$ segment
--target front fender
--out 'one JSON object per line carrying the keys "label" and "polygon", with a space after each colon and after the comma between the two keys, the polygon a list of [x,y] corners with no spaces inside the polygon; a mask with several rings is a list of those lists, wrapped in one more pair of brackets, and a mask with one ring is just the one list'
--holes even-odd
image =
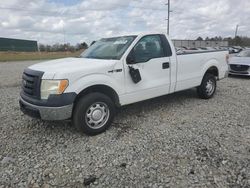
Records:
{"label": "front fender", "polygon": [[122,87],[112,78],[104,74],[91,74],[83,77],[82,77],[74,82],[69,84],[69,85],[65,91],[65,93],[70,92],[74,92],[78,94],[85,89],[91,86],[98,85],[104,85],[109,87],[113,89],[118,95],[122,94]]}

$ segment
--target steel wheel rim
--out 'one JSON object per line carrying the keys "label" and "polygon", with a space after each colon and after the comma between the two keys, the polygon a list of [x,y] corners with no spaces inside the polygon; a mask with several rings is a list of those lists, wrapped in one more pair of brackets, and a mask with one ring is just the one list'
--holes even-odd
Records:
{"label": "steel wheel rim", "polygon": [[106,104],[102,102],[97,102],[93,104],[92,104],[87,110],[85,114],[85,121],[88,126],[93,129],[98,129],[102,127],[106,124],[108,120],[110,115],[110,111],[107,105],[108,104]]}
{"label": "steel wheel rim", "polygon": [[207,84],[206,85],[206,92],[209,96],[212,95],[215,89],[215,84],[212,80],[208,80]]}

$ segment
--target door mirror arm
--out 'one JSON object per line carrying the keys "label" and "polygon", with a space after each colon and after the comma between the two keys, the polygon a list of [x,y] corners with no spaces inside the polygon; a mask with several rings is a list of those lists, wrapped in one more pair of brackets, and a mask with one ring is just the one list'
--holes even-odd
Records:
{"label": "door mirror arm", "polygon": [[128,65],[129,64],[132,65],[132,64],[136,64],[134,56],[134,51],[132,50],[127,57],[126,61]]}

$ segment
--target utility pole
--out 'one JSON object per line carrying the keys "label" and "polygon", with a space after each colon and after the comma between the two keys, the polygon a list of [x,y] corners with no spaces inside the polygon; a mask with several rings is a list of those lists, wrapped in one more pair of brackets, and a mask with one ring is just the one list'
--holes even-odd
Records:
{"label": "utility pole", "polygon": [[63,27],[62,26],[63,32],[63,41],[65,45],[65,34],[64,21],[62,25]]}
{"label": "utility pole", "polygon": [[237,37],[239,25],[237,23],[235,33],[235,39]]}
{"label": "utility pole", "polygon": [[167,33],[169,36],[170,30],[170,0],[167,1],[169,2],[165,5],[168,5],[168,15],[167,22],[168,20],[167,25]]}
{"label": "utility pole", "polygon": [[236,46],[237,44],[237,40],[236,39],[238,32],[239,25],[237,23],[235,33],[235,39],[234,37],[235,43]]}
{"label": "utility pole", "polygon": [[63,32],[63,42],[64,44],[63,45],[65,53],[66,54],[68,49],[67,49],[66,45],[65,34],[65,30],[64,21],[62,25],[63,27],[62,26]]}

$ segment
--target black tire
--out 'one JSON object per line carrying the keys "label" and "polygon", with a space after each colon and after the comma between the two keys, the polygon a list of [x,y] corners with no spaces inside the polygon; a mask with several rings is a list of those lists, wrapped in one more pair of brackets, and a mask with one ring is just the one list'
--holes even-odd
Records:
{"label": "black tire", "polygon": [[217,84],[216,82],[216,78],[213,74],[207,73],[206,72],[205,76],[204,76],[201,84],[197,89],[198,96],[203,99],[209,99],[213,97],[216,91]]}
{"label": "black tire", "polygon": [[[95,135],[99,134],[103,132],[109,127],[113,120],[115,113],[115,108],[114,104],[110,98],[104,94],[95,92],[96,93],[91,93],[86,95],[79,99],[77,103],[75,105],[73,113],[73,123],[76,128],[80,131],[88,135]],[[98,120],[99,116],[101,118]]]}

